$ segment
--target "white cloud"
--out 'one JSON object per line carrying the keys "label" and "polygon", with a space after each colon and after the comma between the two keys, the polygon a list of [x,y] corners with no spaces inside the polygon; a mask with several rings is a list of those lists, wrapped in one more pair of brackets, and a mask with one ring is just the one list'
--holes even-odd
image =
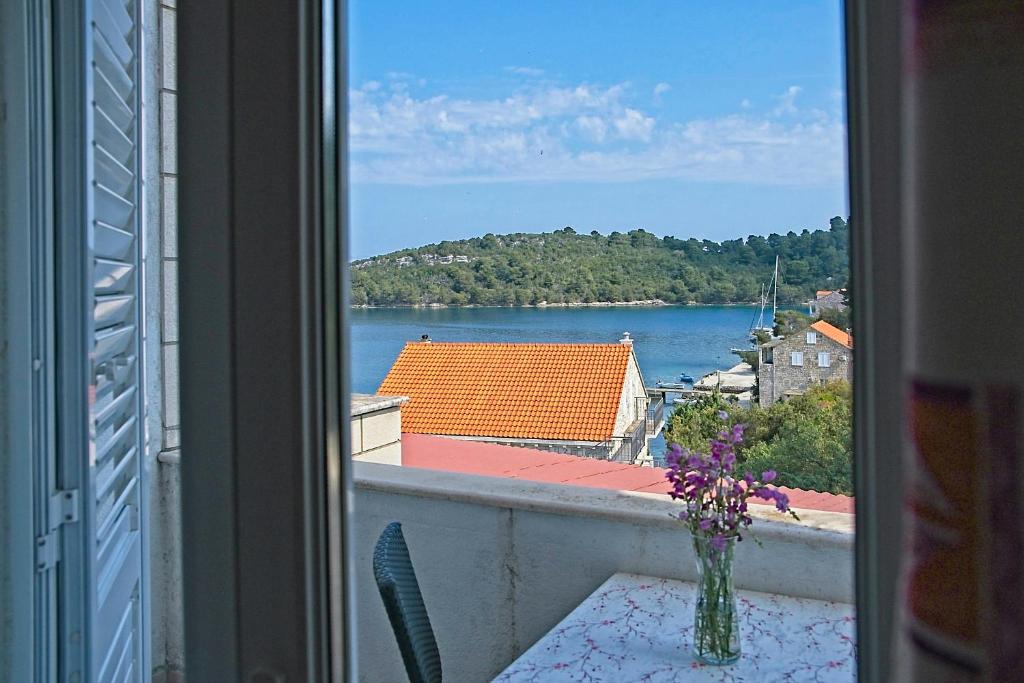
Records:
{"label": "white cloud", "polygon": [[614,125],[620,137],[627,140],[651,141],[651,133],[655,124],[655,120],[634,109],[626,108],[622,116],[614,119]]}
{"label": "white cloud", "polygon": [[776,116],[796,114],[799,110],[796,106],[796,98],[802,90],[801,87],[793,85],[788,87],[787,90],[776,98],[779,103],[773,112]]}
{"label": "white cloud", "polygon": [[534,78],[543,76],[545,73],[544,69],[524,66],[507,66],[504,70],[515,74]]}
{"label": "white cloud", "polygon": [[656,98],[672,89],[671,85],[665,82],[661,82],[656,84],[653,90],[653,94],[655,98]]}
{"label": "white cloud", "polygon": [[601,117],[588,115],[577,117],[574,122],[576,129],[586,138],[594,142],[602,143],[605,139],[608,127],[606,122]]}
{"label": "white cloud", "polygon": [[803,186],[835,183],[843,177],[845,130],[840,114],[800,109],[795,101],[800,88],[788,88],[773,111],[759,114],[746,102],[735,113],[714,118],[687,120],[656,119],[633,104],[629,84],[601,86],[586,83],[560,87],[535,84],[497,99],[454,98],[444,95],[418,98],[406,91],[363,86],[350,92],[350,142],[354,182],[424,185],[526,181],[585,181],[616,182],[658,178]]}
{"label": "white cloud", "polygon": [[753,106],[750,100],[746,98],[744,98],[740,103],[740,107],[743,109],[749,109]]}

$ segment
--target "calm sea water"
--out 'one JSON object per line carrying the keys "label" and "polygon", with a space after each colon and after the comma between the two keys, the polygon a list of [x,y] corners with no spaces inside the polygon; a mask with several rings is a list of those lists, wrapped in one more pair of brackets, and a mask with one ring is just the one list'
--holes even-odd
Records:
{"label": "calm sea water", "polygon": [[[355,309],[351,310],[352,390],[361,393],[374,393],[406,342],[418,340],[425,333],[436,341],[523,342],[616,342],[626,330],[634,340],[634,347],[645,382],[651,386],[659,379],[675,381],[683,371],[696,379],[709,372],[730,367],[739,361],[729,348],[747,346],[747,331],[757,310],[748,306],[694,307],[669,306],[664,307],[550,308]],[[663,436],[651,444],[657,461],[664,450]]]}
{"label": "calm sea water", "polygon": [[352,387],[355,392],[374,393],[406,342],[418,340],[425,333],[436,341],[520,342],[616,342],[626,330],[635,341],[634,348],[646,383],[651,386],[659,379],[675,381],[683,371],[697,378],[711,371],[730,367],[740,360],[728,349],[747,346],[746,334],[757,308],[748,306],[698,307],[662,307],[548,308],[353,309],[351,313],[352,329]]}

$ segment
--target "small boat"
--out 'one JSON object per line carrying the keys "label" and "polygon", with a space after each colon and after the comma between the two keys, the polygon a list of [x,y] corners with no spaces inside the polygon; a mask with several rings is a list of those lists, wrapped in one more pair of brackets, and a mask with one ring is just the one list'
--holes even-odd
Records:
{"label": "small boat", "polygon": [[692,381],[688,382],[668,382],[659,380],[656,385],[662,389],[677,389],[683,391],[688,391],[691,389]]}
{"label": "small boat", "polygon": [[694,378],[690,375],[684,372],[680,374],[679,378],[680,382],[691,384],[695,383],[694,382]]}

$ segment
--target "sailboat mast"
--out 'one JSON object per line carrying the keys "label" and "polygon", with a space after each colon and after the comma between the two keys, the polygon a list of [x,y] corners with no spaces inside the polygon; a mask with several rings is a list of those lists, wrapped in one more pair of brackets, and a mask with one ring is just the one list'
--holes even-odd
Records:
{"label": "sailboat mast", "polygon": [[777,297],[778,275],[779,258],[777,254],[776,259],[775,268],[775,272],[773,278],[774,289],[773,290],[773,315],[772,320],[774,325],[774,323],[777,307]]}

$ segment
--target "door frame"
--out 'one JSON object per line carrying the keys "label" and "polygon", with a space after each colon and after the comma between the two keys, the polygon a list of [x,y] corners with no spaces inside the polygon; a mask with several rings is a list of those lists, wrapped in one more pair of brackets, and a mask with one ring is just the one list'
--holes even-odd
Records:
{"label": "door frame", "polygon": [[57,673],[57,567],[39,571],[36,562],[36,540],[47,533],[50,523],[47,502],[56,485],[54,382],[53,186],[52,69],[52,21],[46,0],[30,0],[16,3],[0,3],[0,105],[4,114],[0,126],[0,214],[3,218],[4,285],[0,307],[0,331],[7,345],[0,376],[4,381],[2,432],[6,432],[0,482],[4,490],[0,507],[0,535],[0,545],[8,550],[2,573],[7,576],[8,591],[0,596],[0,612],[14,615],[12,631],[0,633],[7,655],[0,677],[9,676],[11,680],[51,680]]}
{"label": "door frame", "polygon": [[288,0],[260,3],[249,0],[210,0],[181,8],[178,15],[179,300],[182,455],[181,466],[186,667],[210,679],[304,680],[351,679],[355,673],[346,587],[353,574],[347,568],[351,491],[348,481],[348,403],[341,317],[345,304],[343,223],[346,215],[341,116],[345,83],[338,29],[344,16],[336,0]]}

